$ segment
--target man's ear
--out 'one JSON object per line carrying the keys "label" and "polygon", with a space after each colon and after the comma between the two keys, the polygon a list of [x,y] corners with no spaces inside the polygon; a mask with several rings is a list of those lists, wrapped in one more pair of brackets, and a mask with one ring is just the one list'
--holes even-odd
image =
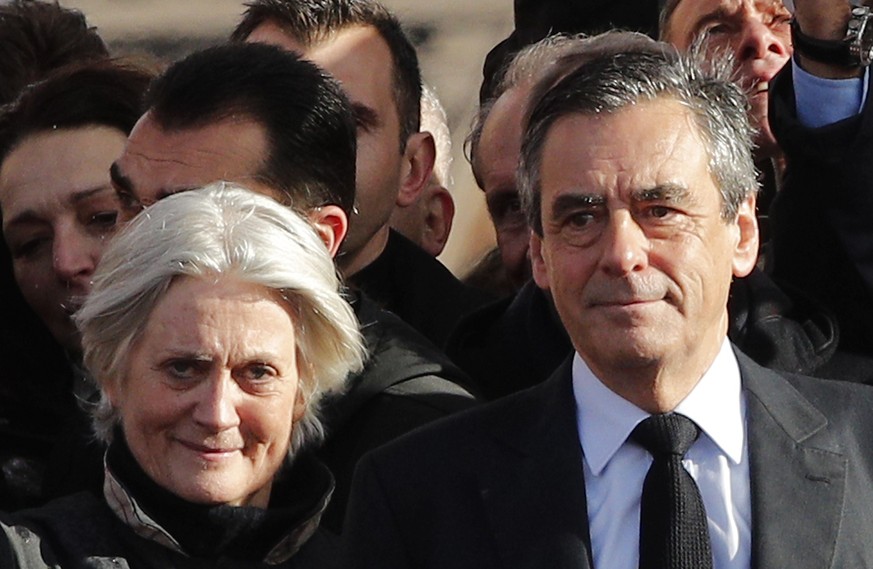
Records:
{"label": "man's ear", "polygon": [[542,290],[550,290],[550,283],[546,264],[542,252],[542,238],[535,231],[531,231],[529,251],[533,277],[535,282]]}
{"label": "man's ear", "polygon": [[401,166],[400,186],[395,204],[400,207],[407,207],[415,202],[429,182],[432,173],[436,154],[435,145],[432,135],[428,132],[418,132],[413,134],[408,138]]}
{"label": "man's ear", "polygon": [[757,261],[759,248],[759,236],[757,220],[755,212],[756,204],[756,198],[753,193],[740,204],[735,222],[737,235],[732,266],[734,277],[745,277],[753,270]]}
{"label": "man's ear", "polygon": [[328,249],[330,253],[331,257],[335,257],[348,230],[348,218],[345,212],[338,205],[325,205],[311,210],[309,214],[309,219],[314,225]]}
{"label": "man's ear", "polygon": [[434,257],[438,256],[444,249],[451,231],[455,209],[453,198],[447,189],[433,182],[425,191],[423,207],[424,225],[422,229],[422,248]]}

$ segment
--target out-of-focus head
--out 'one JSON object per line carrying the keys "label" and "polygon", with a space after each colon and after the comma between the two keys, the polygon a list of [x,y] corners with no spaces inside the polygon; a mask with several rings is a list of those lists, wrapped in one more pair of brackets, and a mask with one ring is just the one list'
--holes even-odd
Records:
{"label": "out-of-focus head", "polygon": [[548,37],[522,50],[513,58],[493,91],[493,95],[480,106],[466,141],[466,150],[477,183],[484,193],[488,210],[495,228],[498,247],[510,280],[517,289],[531,277],[529,250],[530,230],[523,212],[518,191],[517,176],[523,125],[531,90],[538,79],[549,76],[552,83],[582,62],[605,50],[616,48],[603,41],[593,43],[584,36],[568,36],[557,35]]}
{"label": "out-of-focus head", "polygon": [[533,231],[531,250],[534,277],[540,286],[549,290],[577,351],[601,379],[610,383],[615,391],[644,408],[651,409],[652,378],[670,377],[670,403],[696,382],[711,363],[727,334],[727,296],[732,278],[752,271],[757,253],[757,228],[754,211],[757,184],[752,156],[752,133],[745,111],[745,96],[725,72],[707,71],[669,46],[623,32],[591,38],[592,46],[605,41],[611,46],[558,78],[546,77],[532,90],[529,120],[523,137],[519,183],[523,204]]}
{"label": "out-of-focus head", "polygon": [[730,54],[734,57],[740,79],[750,98],[750,118],[758,133],[756,140],[758,157],[778,156],[779,151],[767,119],[769,82],[788,61],[792,52],[790,28],[791,14],[781,0],[667,0],[661,15],[661,38],[685,51],[698,44],[706,57],[718,60]]}
{"label": "out-of-focus head", "polygon": [[432,134],[436,153],[433,170],[427,185],[415,201],[408,205],[396,207],[390,219],[390,225],[433,256],[438,256],[444,248],[450,235],[455,209],[454,203],[450,190],[453,185],[450,172],[453,159],[451,134],[446,113],[434,89],[426,84],[422,87],[421,110],[421,130]]}
{"label": "out-of-focus head", "polygon": [[107,47],[94,28],[89,26],[82,12],[61,7],[55,2],[45,2],[33,0],[12,0],[0,5],[0,105],[11,102],[25,86],[43,78],[51,71],[71,63],[104,58],[108,56]]}
{"label": "out-of-focus head", "polygon": [[302,212],[337,205],[347,214],[353,207],[355,192],[355,127],[349,105],[336,82],[311,63],[271,46],[236,44],[203,50],[175,63],[151,85],[146,100],[147,111],[134,128],[121,157],[112,167],[113,183],[122,199],[136,211],[140,205],[148,205],[168,195],[220,180],[242,183]]}
{"label": "out-of-focus head", "polygon": [[109,247],[94,278],[93,290],[75,317],[82,332],[84,362],[101,388],[101,399],[94,412],[95,432],[108,441],[119,424],[134,456],[152,480],[176,494],[192,502],[266,505],[270,482],[289,456],[324,436],[318,413],[324,395],[341,390],[348,373],[362,368],[363,348],[354,313],[341,294],[341,284],[331,259],[312,226],[292,210],[271,199],[221,182],[197,191],[184,192],[157,203],[126,226]]}
{"label": "out-of-focus head", "polygon": [[25,89],[17,100],[0,114],[0,207],[3,235],[10,252],[15,279],[26,301],[62,345],[71,352],[79,352],[78,334],[69,317],[90,289],[91,277],[108,239],[115,231],[120,205],[110,184],[108,171],[113,159],[120,155],[127,135],[141,114],[141,98],[152,76],[146,71],[117,62],[105,60],[70,66]]}
{"label": "out-of-focus head", "polygon": [[296,51],[325,69],[338,79],[352,103],[358,125],[357,200],[355,215],[350,221],[349,235],[344,244],[344,256],[338,260],[348,275],[365,266],[381,252],[390,216],[395,207],[411,203],[427,184],[433,162],[433,144],[430,136],[419,132],[420,116],[421,79],[415,50],[396,18],[378,3],[367,0],[256,0],[249,3],[243,19],[232,34],[232,40],[273,44],[288,50]]}

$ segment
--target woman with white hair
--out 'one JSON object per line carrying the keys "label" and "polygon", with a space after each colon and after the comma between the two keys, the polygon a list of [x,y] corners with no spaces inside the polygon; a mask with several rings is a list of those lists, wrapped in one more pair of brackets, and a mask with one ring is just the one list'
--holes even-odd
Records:
{"label": "woman with white hair", "polygon": [[83,492],[41,508],[3,517],[0,538],[0,567],[79,567],[85,559],[112,558],[117,566],[146,567],[261,566],[330,567],[331,546],[315,531],[334,484],[328,469],[300,450],[323,436],[318,411],[324,395],[341,390],[348,372],[360,369],[364,355],[358,327],[329,254],[314,229],[299,216],[274,201],[239,188],[219,184],[163,199],[133,220],[106,250],[94,278],[93,289],[75,319],[82,333],[84,361],[100,388],[101,398],[94,412],[95,433],[108,443],[103,500]]}

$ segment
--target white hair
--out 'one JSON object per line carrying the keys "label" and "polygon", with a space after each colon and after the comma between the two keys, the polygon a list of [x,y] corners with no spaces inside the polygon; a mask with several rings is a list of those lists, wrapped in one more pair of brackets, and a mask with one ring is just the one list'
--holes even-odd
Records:
{"label": "white hair", "polygon": [[145,210],[117,235],[104,254],[95,275],[92,290],[74,319],[81,330],[85,364],[101,389],[101,398],[92,413],[95,432],[100,439],[109,442],[120,415],[106,396],[106,384],[125,381],[130,350],[143,333],[152,312],[176,278],[185,276],[196,278],[226,276],[275,290],[293,313],[301,386],[307,409],[291,434],[290,455],[321,439],[324,434],[319,415],[320,402],[327,393],[342,391],[348,374],[363,368],[364,350],[358,324],[349,303],[342,297],[342,284],[330,255],[314,228],[297,213],[271,199],[221,181],[198,190],[179,193],[162,200]]}

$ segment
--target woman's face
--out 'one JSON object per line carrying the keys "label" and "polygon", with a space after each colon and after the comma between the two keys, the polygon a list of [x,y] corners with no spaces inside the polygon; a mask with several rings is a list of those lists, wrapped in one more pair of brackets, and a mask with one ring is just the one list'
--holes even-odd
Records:
{"label": "woman's face", "polygon": [[114,128],[96,126],[43,132],[28,136],[9,154],[0,168],[0,207],[3,213],[3,233],[11,254],[16,281],[25,299],[59,342],[68,350],[79,351],[79,337],[70,317],[90,289],[92,275],[109,237],[115,231],[119,208],[119,202],[110,184],[109,167],[121,153],[126,140],[125,134]]}
{"label": "woman's face", "polygon": [[293,425],[302,415],[306,407],[298,386],[299,382],[294,320],[286,307],[266,288],[225,277],[183,278],[173,283],[151,314],[143,334],[130,351],[126,376],[118,383],[104,386],[114,406],[119,410],[126,441],[139,464],[156,483],[192,503],[267,506],[272,481],[287,455]]}

